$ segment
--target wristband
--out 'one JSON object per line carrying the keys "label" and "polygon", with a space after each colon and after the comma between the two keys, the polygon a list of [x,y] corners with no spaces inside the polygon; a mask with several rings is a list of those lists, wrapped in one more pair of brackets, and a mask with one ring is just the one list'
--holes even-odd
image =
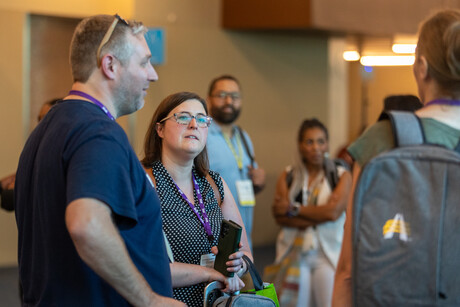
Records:
{"label": "wristband", "polygon": [[287,215],[290,217],[294,217],[298,216],[298,215],[300,211],[301,205],[299,203],[295,203],[291,205],[289,211],[288,209]]}

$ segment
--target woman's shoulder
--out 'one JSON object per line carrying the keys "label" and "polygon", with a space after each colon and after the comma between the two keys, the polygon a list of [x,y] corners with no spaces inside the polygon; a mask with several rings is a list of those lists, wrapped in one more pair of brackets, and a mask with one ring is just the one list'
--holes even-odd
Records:
{"label": "woman's shoulder", "polygon": [[157,190],[161,189],[164,187],[169,187],[171,183],[169,179],[170,179],[170,176],[168,172],[164,166],[161,161],[154,161],[151,166],[144,166],[144,167],[149,175],[153,175],[154,182]]}
{"label": "woman's shoulder", "polygon": [[224,191],[223,180],[219,173],[215,171],[211,170],[209,170],[207,175],[203,176],[202,178],[203,182],[207,183],[211,188],[209,191],[211,191],[212,190],[215,195],[217,191],[220,196],[220,201],[217,197],[219,203],[221,203],[224,199]]}
{"label": "woman's shoulder", "polygon": [[[383,152],[393,148],[395,145],[393,133],[391,125],[387,119],[383,121],[380,121],[370,127],[354,142],[348,147],[348,151],[355,161],[356,161],[362,166],[374,157]],[[460,130],[454,128],[433,118],[421,118],[422,126],[428,143],[430,143],[444,146],[448,148],[455,148],[460,138]]]}
{"label": "woman's shoulder", "polygon": [[370,127],[354,142],[348,147],[348,151],[354,160],[358,162],[361,166],[368,162],[371,159],[381,153],[394,147],[394,140],[392,132],[391,124],[388,120],[384,120],[376,123]]}
{"label": "woman's shoulder", "polygon": [[421,120],[427,142],[444,146],[451,149],[455,148],[459,141],[460,137],[460,130],[454,128],[433,118],[421,118]]}
{"label": "woman's shoulder", "polygon": [[209,170],[208,172],[210,177],[215,181],[218,182],[216,181],[221,181],[222,183],[222,177],[221,179],[220,173],[216,172],[218,171]]}

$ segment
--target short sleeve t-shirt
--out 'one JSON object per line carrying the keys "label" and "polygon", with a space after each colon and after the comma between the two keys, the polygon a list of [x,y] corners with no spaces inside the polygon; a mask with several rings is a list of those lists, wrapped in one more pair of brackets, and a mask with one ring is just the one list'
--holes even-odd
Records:
{"label": "short sleeve t-shirt", "polygon": [[[395,144],[390,121],[386,120],[384,121],[379,121],[368,129],[353,143],[348,147],[348,151],[355,161],[357,161],[361,167],[379,154],[390,149],[394,148]],[[460,131],[436,120],[431,118],[421,118],[421,121],[425,136],[428,143],[440,145],[452,149],[456,146],[460,138]]]}
{"label": "short sleeve t-shirt", "polygon": [[130,305],[121,296],[82,261],[76,250],[65,225],[65,213],[68,203],[81,198],[94,198],[107,204],[113,212],[113,220],[135,265],[156,293],[171,297],[172,289],[170,269],[161,228],[160,203],[122,128],[106,116],[98,106],[79,100],[66,100],[54,106],[29,137],[21,155],[16,180],[16,214],[19,236],[18,255],[21,281],[24,291],[24,304],[29,305],[78,306],[125,306]]}

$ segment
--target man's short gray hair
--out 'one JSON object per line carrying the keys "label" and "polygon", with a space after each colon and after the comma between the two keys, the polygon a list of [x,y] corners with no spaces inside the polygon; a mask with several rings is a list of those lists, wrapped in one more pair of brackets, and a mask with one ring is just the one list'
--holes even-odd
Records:
{"label": "man's short gray hair", "polygon": [[[84,19],[79,23],[74,32],[70,47],[70,63],[74,82],[80,82],[85,83],[89,78],[94,69],[98,67],[97,50],[104,36],[116,17],[111,15],[96,15]],[[100,50],[100,59],[107,53],[111,53],[124,65],[129,59],[133,52],[132,45],[127,43],[127,34],[136,35],[142,35],[146,33],[147,29],[139,22],[133,21],[129,21],[129,26],[119,20],[108,42]]]}

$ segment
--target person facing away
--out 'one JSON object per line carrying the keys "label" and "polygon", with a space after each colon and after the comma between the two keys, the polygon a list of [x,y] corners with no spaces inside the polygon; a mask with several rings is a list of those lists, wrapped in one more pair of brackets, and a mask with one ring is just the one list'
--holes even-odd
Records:
{"label": "person facing away", "polygon": [[144,37],[145,29],[142,24],[134,21],[127,22],[118,16],[98,15],[83,19],[76,28],[70,45],[70,61],[74,82],[68,96],[52,108],[31,134],[25,145],[19,161],[15,190],[16,206],[15,210],[19,236],[18,253],[20,278],[23,288],[24,306],[174,306],[183,304],[172,299],[172,288],[167,254],[162,233],[159,201],[123,130],[114,119],[142,108],[149,83],[159,79],[150,62],[151,55]]}
{"label": "person facing away", "polygon": [[[416,59],[413,66],[413,71],[417,86],[420,99],[424,106],[414,113],[419,117],[428,143],[440,145],[452,149],[456,146],[460,138],[460,68],[460,11],[454,10],[445,10],[434,14],[421,24],[416,52]],[[347,149],[355,161],[353,169],[353,181],[352,194],[355,190],[357,179],[361,171],[361,167],[380,153],[395,147],[390,121],[379,121],[371,127]],[[351,196],[347,208],[347,218],[344,230],[344,238],[335,281],[333,300],[333,306],[351,306],[352,302],[351,274],[352,252],[352,220],[350,219],[353,208]]]}
{"label": "person facing away", "polygon": [[[154,114],[146,135],[144,149],[145,157],[142,161],[146,171],[155,183],[160,200],[164,231],[171,248],[173,258],[170,264],[175,298],[184,302],[189,306],[203,306],[203,296],[205,284],[217,280],[224,284],[224,291],[239,291],[244,285],[240,278],[247,270],[246,264],[242,259],[243,253],[252,259],[251,251],[248,246],[246,233],[237,207],[228,186],[219,174],[209,169],[206,147],[206,142],[211,119],[208,115],[206,101],[194,93],[186,92],[179,92],[166,97],[160,104]],[[223,219],[231,220],[243,226],[240,250],[230,255],[227,263],[227,271],[235,273],[233,278],[228,278],[214,269],[214,256],[218,253],[217,246]]]}
{"label": "person facing away", "polygon": [[[16,174],[14,173],[1,179],[0,180],[0,202],[1,208],[7,211],[14,211],[14,185]],[[45,102],[42,106],[39,112],[38,119],[38,123],[44,117],[51,108],[53,106],[61,99],[53,99]]]}
{"label": "person facing away", "polygon": [[254,149],[249,135],[234,124],[240,114],[242,105],[242,97],[240,83],[236,78],[230,75],[222,75],[212,80],[209,87],[207,101],[210,114],[213,119],[214,123],[209,129],[209,134],[207,144],[210,166],[211,169],[219,173],[225,180],[228,184],[231,192],[234,196],[244,224],[246,228],[250,248],[252,249],[252,236],[253,220],[255,201],[255,194],[261,191],[265,184],[265,172],[262,168],[258,167],[254,160]]}
{"label": "person facing away", "polygon": [[[277,222],[282,228],[277,240],[276,263],[282,263],[284,258],[293,250],[295,244],[298,245],[300,275],[298,295],[297,299],[288,298],[289,302],[298,301],[293,306],[331,306],[334,277],[341,246],[345,216],[345,209],[351,185],[351,175],[344,167],[336,166],[339,179],[336,186],[332,187],[326,176],[324,169],[325,155],[328,151],[328,130],[319,120],[314,118],[304,120],[299,128],[297,140],[298,149],[297,162],[282,172],[277,182],[273,210],[273,214]],[[280,303],[284,301],[281,292]]]}

